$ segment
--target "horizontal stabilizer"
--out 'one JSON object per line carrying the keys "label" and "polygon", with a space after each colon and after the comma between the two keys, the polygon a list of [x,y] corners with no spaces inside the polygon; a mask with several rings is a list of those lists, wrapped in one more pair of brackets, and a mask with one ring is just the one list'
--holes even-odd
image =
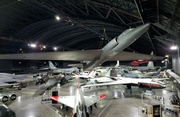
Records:
{"label": "horizontal stabilizer", "polygon": [[58,102],[58,96],[51,96],[50,99]]}
{"label": "horizontal stabilizer", "polygon": [[101,99],[104,99],[106,96],[106,94],[103,94],[99,95],[100,100]]}

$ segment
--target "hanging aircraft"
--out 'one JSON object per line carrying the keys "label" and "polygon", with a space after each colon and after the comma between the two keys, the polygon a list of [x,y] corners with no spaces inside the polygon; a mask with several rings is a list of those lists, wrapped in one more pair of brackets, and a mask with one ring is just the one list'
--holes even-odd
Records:
{"label": "hanging aircraft", "polygon": [[149,23],[145,24],[144,24],[135,28],[131,28],[126,30],[121,34],[113,39],[101,49],[97,50],[91,50],[73,51],[53,52],[30,53],[14,54],[2,54],[0,55],[0,59],[11,59],[34,60],[61,60],[80,61],[91,61],[83,66],[84,71],[85,70],[90,69],[91,71],[94,67],[99,66],[104,62],[108,60],[110,61],[123,60],[133,60],[146,59],[148,60],[153,58],[155,60],[160,59],[160,61],[163,57],[156,56],[150,55],[141,54],[137,53],[125,52],[121,50],[123,50],[135,41],[149,29],[150,25]]}
{"label": "hanging aircraft", "polygon": [[100,100],[106,97],[105,93],[98,96],[92,95],[88,96],[84,96],[82,92],[80,86],[76,91],[75,96],[52,96],[50,99],[58,102],[62,104],[63,106],[61,107],[64,107],[64,105],[73,109],[72,113],[72,117],[89,117],[90,113],[89,115],[89,108],[92,109],[92,105],[95,105],[96,108],[96,103]]}

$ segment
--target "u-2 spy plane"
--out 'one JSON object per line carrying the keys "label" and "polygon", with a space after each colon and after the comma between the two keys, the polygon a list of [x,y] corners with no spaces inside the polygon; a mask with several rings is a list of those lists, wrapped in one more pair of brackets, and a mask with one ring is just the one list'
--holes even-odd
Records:
{"label": "u-2 spy plane", "polygon": [[144,24],[135,28],[131,28],[126,30],[121,34],[113,39],[101,49],[97,50],[92,50],[72,51],[54,52],[50,52],[32,53],[12,54],[2,54],[0,55],[0,59],[13,59],[32,60],[60,60],[79,61],[90,61],[90,62],[84,65],[80,64],[82,65],[84,70],[90,69],[91,71],[94,67],[99,66],[103,63],[108,60],[110,61],[123,60],[131,60],[148,59],[148,60],[152,58],[155,60],[160,59],[162,59],[162,57],[150,55],[141,54],[137,53],[125,52],[121,50],[123,50],[135,41],[149,29],[150,25],[149,23],[146,24]]}

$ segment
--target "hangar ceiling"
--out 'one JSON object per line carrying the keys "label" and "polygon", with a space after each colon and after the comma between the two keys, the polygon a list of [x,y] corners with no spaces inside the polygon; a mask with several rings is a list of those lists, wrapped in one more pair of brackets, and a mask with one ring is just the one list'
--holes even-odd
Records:
{"label": "hangar ceiling", "polygon": [[[180,4],[179,0],[0,0],[0,53],[21,53],[47,51],[53,51],[52,47],[57,45],[58,51],[75,50],[82,50],[99,49],[101,48],[112,39],[120,34],[125,30],[131,27],[135,27],[148,22],[152,24],[149,30],[135,42],[126,49],[126,51],[150,54],[152,50],[154,54],[163,56],[166,54],[170,54],[173,52],[169,49],[172,44],[179,44],[180,22]],[[35,43],[39,45],[46,45],[46,49],[35,48],[31,48],[27,45],[30,43]],[[54,18],[57,16],[61,17],[59,21]]]}

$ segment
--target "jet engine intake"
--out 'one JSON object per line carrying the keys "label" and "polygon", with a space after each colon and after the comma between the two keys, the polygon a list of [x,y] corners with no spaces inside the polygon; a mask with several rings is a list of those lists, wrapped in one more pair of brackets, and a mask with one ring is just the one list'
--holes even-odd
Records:
{"label": "jet engine intake", "polygon": [[8,96],[0,95],[0,101],[3,102],[3,103],[8,101]]}
{"label": "jet engine intake", "polygon": [[110,44],[107,44],[104,48],[103,46],[103,50],[111,50],[117,46],[119,44],[117,40],[117,37],[113,39],[108,43]]}
{"label": "jet engine intake", "polygon": [[[89,117],[89,113],[88,112],[84,113],[86,114],[86,117]],[[76,112],[72,117],[78,117]]]}
{"label": "jet engine intake", "polygon": [[9,94],[9,98],[13,101],[16,100],[17,97],[16,94],[12,93],[13,94]]}

